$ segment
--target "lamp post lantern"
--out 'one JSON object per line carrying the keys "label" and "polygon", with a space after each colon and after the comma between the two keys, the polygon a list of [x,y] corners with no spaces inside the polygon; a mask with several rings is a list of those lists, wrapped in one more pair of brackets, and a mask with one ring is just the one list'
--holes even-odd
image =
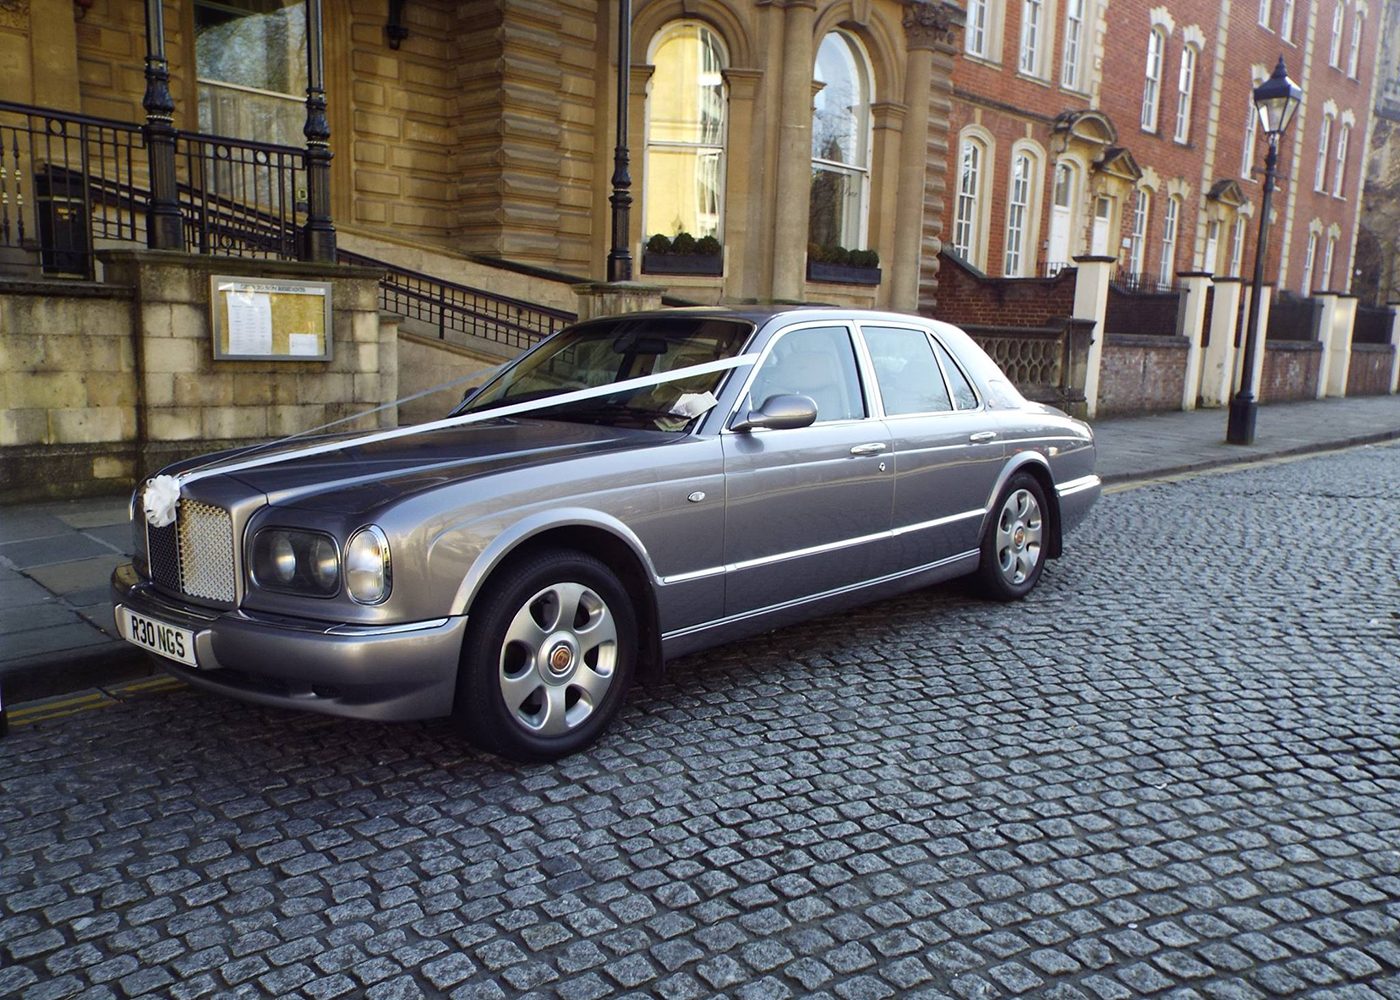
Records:
{"label": "lamp post lantern", "polygon": [[1254,442],[1257,407],[1253,384],[1255,360],[1259,336],[1259,306],[1267,244],[1271,196],[1275,186],[1279,139],[1290,123],[1302,99],[1302,89],[1288,77],[1283,57],[1281,55],[1271,77],[1254,89],[1253,98],[1260,122],[1268,141],[1257,244],[1249,308],[1247,317],[1240,388],[1230,403],[1226,441],[1233,444],[1250,444]]}

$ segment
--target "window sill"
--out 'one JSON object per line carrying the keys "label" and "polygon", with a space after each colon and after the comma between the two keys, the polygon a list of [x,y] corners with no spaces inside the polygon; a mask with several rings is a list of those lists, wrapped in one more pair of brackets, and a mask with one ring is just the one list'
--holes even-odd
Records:
{"label": "window sill", "polygon": [[655,254],[643,252],[641,273],[651,274],[709,276],[723,276],[723,255],[681,254]]}
{"label": "window sill", "polygon": [[807,267],[807,280],[822,283],[850,284],[871,286],[880,285],[881,279],[881,268],[814,262],[809,261]]}

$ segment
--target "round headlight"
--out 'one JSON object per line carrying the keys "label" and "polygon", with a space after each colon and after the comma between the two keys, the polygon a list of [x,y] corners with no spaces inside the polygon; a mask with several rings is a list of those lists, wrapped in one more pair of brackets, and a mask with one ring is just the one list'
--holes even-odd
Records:
{"label": "round headlight", "polygon": [[361,529],[354,534],[347,545],[345,558],[346,588],[352,599],[361,604],[375,604],[387,599],[391,585],[389,549],[387,539],[378,527],[372,525]]}
{"label": "round headlight", "polygon": [[323,591],[331,591],[336,587],[338,572],[338,561],[335,547],[327,537],[316,535],[313,539],[309,548],[309,570],[316,587]]}
{"label": "round headlight", "polygon": [[270,550],[271,564],[276,579],[280,582],[286,584],[293,580],[296,570],[296,556],[290,540],[286,535],[278,535],[272,543]]}

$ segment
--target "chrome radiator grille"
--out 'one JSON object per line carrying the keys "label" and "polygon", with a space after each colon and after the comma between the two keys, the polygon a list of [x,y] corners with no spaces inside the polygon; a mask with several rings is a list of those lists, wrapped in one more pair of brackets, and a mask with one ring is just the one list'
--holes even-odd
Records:
{"label": "chrome radiator grille", "polygon": [[236,599],[232,521],[229,513],[221,508],[191,500],[180,500],[176,524],[161,528],[147,527],[147,542],[152,578],[158,585],[195,597],[231,602]]}

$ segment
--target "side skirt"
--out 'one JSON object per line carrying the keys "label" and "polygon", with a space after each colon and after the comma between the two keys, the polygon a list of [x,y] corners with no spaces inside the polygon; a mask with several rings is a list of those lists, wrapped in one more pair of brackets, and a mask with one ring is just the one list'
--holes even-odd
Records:
{"label": "side skirt", "polygon": [[977,568],[979,553],[973,550],[913,569],[793,601],[745,612],[664,634],[662,638],[662,657],[667,660],[816,617],[890,597],[971,573]]}

